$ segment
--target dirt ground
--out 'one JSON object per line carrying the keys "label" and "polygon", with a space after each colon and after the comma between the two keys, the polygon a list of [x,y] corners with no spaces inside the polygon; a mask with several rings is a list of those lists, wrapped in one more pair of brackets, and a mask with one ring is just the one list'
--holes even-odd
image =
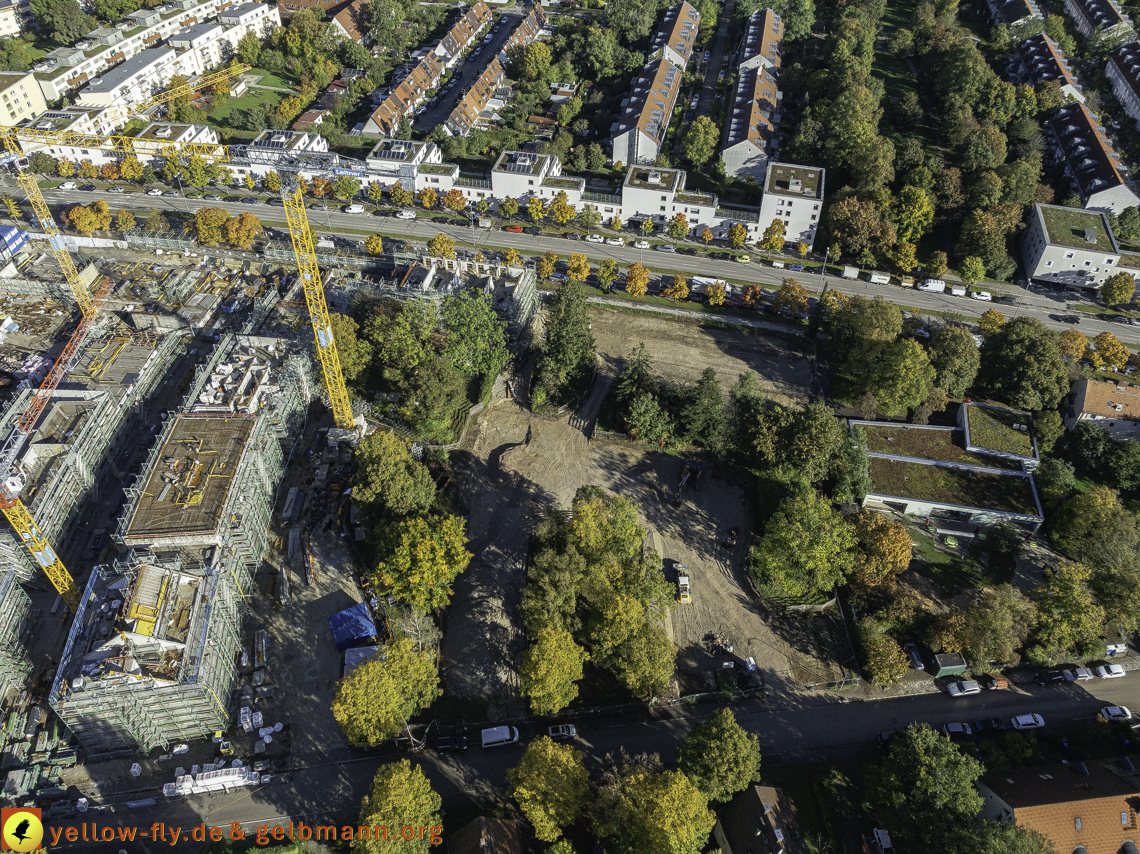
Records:
{"label": "dirt ground", "polygon": [[[756,371],[767,394],[784,403],[805,401],[810,374],[806,358],[781,340],[710,329],[632,313],[595,309],[590,312],[601,365],[600,378],[579,410],[557,419],[536,417],[512,402],[501,401],[479,415],[457,457],[457,480],[468,517],[469,547],[475,558],[456,584],[442,648],[448,691],[459,696],[489,698],[492,718],[524,711],[517,693],[517,664],[525,642],[517,614],[524,584],[528,538],[548,505],[567,509],[579,486],[594,484],[637,500],[650,541],[661,554],[667,579],[675,583],[677,562],[689,566],[694,602],[678,606],[668,628],[679,648],[677,671],[682,692],[705,690],[727,642],[739,658],[754,657],[769,693],[834,679],[842,672],[830,662],[830,643],[815,640],[819,634],[830,637],[832,629],[818,622],[827,618],[766,619],[750,594],[745,574],[752,512],[744,487],[736,475],[709,467],[685,490],[680,508],[672,503],[686,460],[623,442],[588,440],[594,417],[623,359],[640,340],[645,342],[662,376],[693,383],[706,367],[714,367],[726,387],[746,370]],[[732,527],[739,529],[738,545],[728,550],[720,545]]]}

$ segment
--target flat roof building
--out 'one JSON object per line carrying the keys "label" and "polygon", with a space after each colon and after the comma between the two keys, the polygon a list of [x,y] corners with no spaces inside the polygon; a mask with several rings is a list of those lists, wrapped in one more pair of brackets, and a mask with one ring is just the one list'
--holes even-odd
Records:
{"label": "flat roof building", "polygon": [[1097,210],[1084,210],[1052,205],[1035,204],[1021,238],[1024,269],[1030,278],[1054,284],[1095,289],[1117,271],[1122,256],[1105,214]]}
{"label": "flat roof building", "polygon": [[825,169],[812,167],[769,161],[763,187],[763,193],[759,215],[759,229],[761,233],[769,227],[774,219],[779,218],[785,222],[786,242],[794,244],[800,242],[806,243],[809,247],[813,245],[820,222],[824,200]]}
{"label": "flat roof building", "polygon": [[1083,103],[1071,103],[1053,111],[1047,119],[1046,128],[1052,147],[1052,155],[1055,162],[1062,162],[1085,208],[1120,214],[1126,208],[1140,204],[1140,200],[1121,167],[1120,158],[1099,123]]}
{"label": "flat roof building", "polygon": [[40,115],[48,109],[42,91],[31,73],[5,72],[0,74],[0,117],[4,117],[4,123],[11,126]]}
{"label": "flat roof building", "polygon": [[630,95],[623,102],[623,115],[612,127],[613,162],[627,164],[652,164],[660,152],[666,136],[683,77],[682,70],[663,58],[646,66],[632,85]]}
{"label": "flat roof building", "polygon": [[1066,428],[1071,430],[1084,421],[1089,421],[1107,430],[1115,440],[1122,441],[1140,439],[1140,387],[1126,380],[1112,381],[1092,380],[1084,379],[1076,383],[1062,408]]}

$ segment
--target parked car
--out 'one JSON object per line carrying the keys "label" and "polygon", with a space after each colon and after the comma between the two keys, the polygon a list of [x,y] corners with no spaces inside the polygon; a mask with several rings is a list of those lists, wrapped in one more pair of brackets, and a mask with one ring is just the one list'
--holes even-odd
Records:
{"label": "parked car", "polygon": [[80,185],[79,190],[88,192],[93,191],[97,189],[95,185],[91,184]]}
{"label": "parked car", "polygon": [[571,233],[564,235],[565,238],[571,240],[579,241],[583,239],[583,236],[579,233]]}
{"label": "parked car", "polygon": [[1006,677],[999,675],[990,675],[987,681],[986,688],[989,690],[1009,690],[1010,684]]}
{"label": "parked car", "polygon": [[1013,305],[1017,302],[1014,297],[1006,295],[1002,295],[1004,296],[999,296],[993,299],[995,302],[1007,305]]}
{"label": "parked car", "polygon": [[967,737],[973,735],[973,730],[969,723],[962,722],[960,723],[950,723],[943,725],[942,730],[943,734],[951,738],[958,738]]}
{"label": "parked car", "polygon": [[449,737],[445,736],[437,739],[435,747],[437,752],[447,752],[462,751],[468,749],[468,741],[465,736]]}
{"label": "parked car", "polygon": [[1067,680],[1072,681],[1089,681],[1093,679],[1094,675],[1091,669],[1084,667],[1070,669],[1064,671]]}
{"label": "parked car", "polygon": [[739,263],[750,263],[752,259],[749,254],[742,254],[735,257],[735,260]]}
{"label": "parked car", "polygon": [[63,190],[73,190],[77,189],[77,183],[73,181],[66,181],[59,185],[58,189]]}
{"label": "parked car", "polygon": [[[1111,321],[1124,324],[1130,324],[1131,320],[1127,317],[1118,315],[1111,318]],[[86,189],[81,187],[80,189]]]}
{"label": "parked car", "polygon": [[220,195],[214,194],[210,194],[203,197],[206,201],[221,201],[223,197]]}
{"label": "parked car", "polygon": [[569,280],[566,274],[556,272],[551,274],[549,278],[553,281],[561,282]]}
{"label": "parked car", "polygon": [[1017,730],[1026,730],[1040,728],[1045,725],[1044,719],[1038,714],[1032,713],[1015,716],[1011,719],[1012,727]]}
{"label": "parked car", "polygon": [[931,338],[931,333],[925,327],[919,327],[914,329],[912,334],[916,338],[925,340]]}
{"label": "parked car", "polygon": [[970,298],[981,301],[992,302],[992,293],[985,291],[971,291],[969,295]]}
{"label": "parked car", "polygon": [[1068,314],[1066,315],[1061,315],[1057,316],[1057,320],[1060,322],[1072,324],[1076,325],[1081,323],[1081,319],[1079,315],[1073,314]]}
{"label": "parked car", "polygon": [[529,235],[538,236],[543,234],[543,228],[536,226],[532,226],[524,228],[524,232]]}
{"label": "parked car", "polygon": [[402,210],[396,213],[396,218],[406,220],[413,220],[417,217],[415,211],[409,210]]}
{"label": "parked car", "polygon": [[575,737],[577,733],[576,726],[572,724],[562,724],[548,727],[548,736],[553,739],[568,738]]}
{"label": "parked car", "polygon": [[675,246],[671,244],[660,244],[655,247],[657,251],[669,253],[673,253],[677,251]]}
{"label": "parked car", "polygon": [[284,206],[284,201],[279,198],[269,198],[266,203],[270,205]]}
{"label": "parked car", "polygon": [[788,270],[791,271],[801,272],[805,269],[802,264],[788,264]]}
{"label": "parked car", "polygon": [[524,230],[521,225],[509,225],[504,227],[504,231],[512,233],[517,233],[521,234]]}
{"label": "parked car", "polygon": [[976,721],[973,725],[974,731],[978,734],[989,732],[998,732],[1006,730],[1006,724],[1002,719],[994,718]]}
{"label": "parked car", "polygon": [[625,244],[624,238],[620,237],[609,237],[611,238],[606,238],[605,242],[607,245],[624,246]]}
{"label": "parked car", "polygon": [[243,199],[243,203],[251,205],[258,205],[262,203],[262,201],[259,197],[251,196]]}
{"label": "parked car", "polygon": [[115,186],[107,188],[106,192],[115,194],[119,194],[124,193],[124,188],[118,186]]}
{"label": "parked car", "polygon": [[1123,720],[1130,720],[1132,716],[1128,708],[1121,706],[1107,706],[1102,709],[1100,714],[1106,721]]}
{"label": "parked car", "polygon": [[1096,674],[1101,678],[1107,679],[1118,678],[1122,678],[1127,674],[1122,666],[1117,664],[1100,665],[1096,669]]}
{"label": "parked car", "polygon": [[1038,672],[1035,676],[1035,680],[1038,685],[1043,686],[1061,683],[1066,681],[1064,672],[1060,670],[1053,670],[1051,671],[1044,671]]}
{"label": "parked car", "polygon": [[162,197],[178,197],[181,195],[178,191],[173,190],[169,190],[161,193]]}
{"label": "parked car", "polygon": [[910,661],[911,667],[917,671],[924,671],[925,667],[916,645],[912,642],[904,645],[904,649]]}
{"label": "parked car", "polygon": [[947,687],[947,692],[952,697],[961,697],[981,693],[981,685],[977,682],[970,679],[951,683]]}
{"label": "parked car", "polygon": [[585,237],[586,242],[597,243],[603,243],[604,239],[601,235],[597,234],[590,234]]}
{"label": "parked car", "polygon": [[328,211],[328,205],[323,203],[314,203],[309,205],[309,209],[319,211]]}
{"label": "parked car", "polygon": [[644,240],[638,240],[633,244],[634,248],[643,249],[649,249],[651,245],[648,241]]}

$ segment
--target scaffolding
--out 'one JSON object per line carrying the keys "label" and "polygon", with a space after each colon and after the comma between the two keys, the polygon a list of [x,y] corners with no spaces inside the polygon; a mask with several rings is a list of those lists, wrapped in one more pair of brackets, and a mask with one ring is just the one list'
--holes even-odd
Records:
{"label": "scaffolding", "polygon": [[17,582],[16,573],[4,570],[0,575],[0,707],[5,706],[9,694],[14,691],[21,691],[25,686],[32,670],[25,636],[31,609],[30,599]]}

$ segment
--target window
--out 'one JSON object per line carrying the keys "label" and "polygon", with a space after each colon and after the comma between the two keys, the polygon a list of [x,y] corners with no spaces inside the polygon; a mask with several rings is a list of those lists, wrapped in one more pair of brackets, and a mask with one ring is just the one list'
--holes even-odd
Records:
{"label": "window", "polygon": [[1092,260],[1087,260],[1084,262],[1084,266],[1086,267],[1090,267],[1092,262],[1090,261]]}
{"label": "window", "polygon": [[1075,829],[1079,831],[1082,829],[1082,821],[1080,817],[1075,817]]}
{"label": "window", "polygon": [[1104,261],[1104,265],[1106,266],[1110,266],[1114,263],[1114,259],[1110,257],[1106,257]]}
{"label": "window", "polygon": [[812,214],[811,216],[811,220],[814,221],[817,219],[817,214]]}
{"label": "window", "polygon": [[1048,267],[1052,267],[1054,262],[1050,260],[1045,262],[1045,266]]}
{"label": "window", "polygon": [[1122,825],[1126,826],[1130,823],[1129,821],[1128,812],[1121,812],[1120,815]]}
{"label": "window", "polygon": [[1066,252],[1064,256],[1067,259],[1071,259],[1075,257],[1075,253],[1073,252]]}
{"label": "window", "polygon": [[661,207],[660,205],[660,211],[666,211],[666,206],[662,205]]}
{"label": "window", "polygon": [[781,199],[776,201],[778,206],[782,206],[784,205],[784,201]]}
{"label": "window", "polygon": [[534,185],[534,181],[532,180],[528,180],[528,185]]}

